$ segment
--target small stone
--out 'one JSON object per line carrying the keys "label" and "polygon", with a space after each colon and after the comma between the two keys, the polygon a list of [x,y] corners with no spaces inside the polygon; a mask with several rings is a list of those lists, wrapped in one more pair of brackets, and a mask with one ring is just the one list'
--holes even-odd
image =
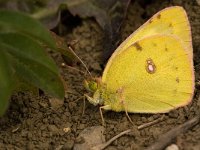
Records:
{"label": "small stone", "polygon": [[68,105],[70,110],[73,111],[74,109],[75,107],[76,109],[77,105],[75,102],[70,102]]}
{"label": "small stone", "polygon": [[146,117],[143,117],[141,118],[142,122],[146,122],[147,121]]}
{"label": "small stone", "polygon": [[198,5],[200,5],[200,0],[196,0]]}
{"label": "small stone", "polygon": [[39,105],[44,108],[47,108],[48,106],[48,104],[43,102],[39,102]]}
{"label": "small stone", "polygon": [[88,33],[86,33],[83,35],[87,38],[91,37],[91,34],[87,32]]}
{"label": "small stone", "polygon": [[182,5],[182,0],[173,0],[174,4],[177,5]]}
{"label": "small stone", "polygon": [[47,123],[48,121],[47,117],[46,119],[45,117],[42,121],[43,123]]}
{"label": "small stone", "polygon": [[41,131],[46,129],[48,127],[45,125],[41,125],[40,128]]}
{"label": "small stone", "polygon": [[169,117],[174,118],[178,118],[178,111],[177,110],[173,110],[169,112]]}
{"label": "small stone", "polygon": [[85,47],[86,51],[86,52],[90,52],[92,49],[92,47],[89,46]]}
{"label": "small stone", "polygon": [[55,109],[57,109],[63,106],[64,102],[65,101],[55,98],[49,98],[49,102],[51,107]]}
{"label": "small stone", "polygon": [[67,128],[63,128],[63,130],[66,134],[67,133],[71,130],[68,126]]}
{"label": "small stone", "polygon": [[102,69],[99,64],[100,63],[93,63],[91,64],[91,68],[92,68],[97,71],[101,71]]}
{"label": "small stone", "polygon": [[67,116],[67,117],[71,116],[71,113],[68,111],[63,114]]}
{"label": "small stone", "polygon": [[114,146],[110,146],[106,149],[109,150],[116,150],[116,147]]}
{"label": "small stone", "polygon": [[27,135],[27,131],[22,130],[21,135],[22,137],[26,137]]}
{"label": "small stone", "polygon": [[84,124],[80,124],[78,127],[78,129],[82,130],[83,128],[84,130],[85,126]]}
{"label": "small stone", "polygon": [[74,145],[74,141],[70,140],[68,141],[63,145],[62,149],[65,150],[72,150],[72,149]]}
{"label": "small stone", "polygon": [[105,129],[104,128],[103,126],[92,126],[94,127],[89,127],[85,129],[81,132],[77,138],[78,139],[81,139],[80,142],[77,142],[77,139],[75,145],[74,146],[74,150],[81,150],[90,149],[99,144],[101,144],[105,142],[105,137],[103,133]]}
{"label": "small stone", "polygon": [[39,108],[39,104],[37,102],[33,102],[31,106],[33,107],[31,108],[38,109]]}
{"label": "small stone", "polygon": [[167,150],[179,150],[178,146],[176,144],[172,144],[166,148],[164,149]]}
{"label": "small stone", "polygon": [[30,141],[32,138],[32,133],[30,132],[29,131],[27,136]]}
{"label": "small stone", "polygon": [[54,133],[54,134],[59,132],[59,129],[54,125],[49,125],[48,128],[49,131],[53,133]]}
{"label": "small stone", "polygon": [[33,150],[35,148],[32,142],[29,142],[27,145],[27,150]]}

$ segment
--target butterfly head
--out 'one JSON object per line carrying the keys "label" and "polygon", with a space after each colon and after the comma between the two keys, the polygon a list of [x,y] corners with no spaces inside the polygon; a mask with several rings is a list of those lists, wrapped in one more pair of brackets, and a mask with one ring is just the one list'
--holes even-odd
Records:
{"label": "butterfly head", "polygon": [[88,91],[93,93],[93,95],[91,98],[89,95],[85,94],[86,97],[88,101],[92,104],[96,106],[97,105],[101,105],[103,104],[102,91],[102,85],[101,78],[95,78],[88,80],[84,80],[84,85],[85,87]]}
{"label": "butterfly head", "polygon": [[99,78],[92,78],[94,79],[84,80],[84,87],[89,91],[94,93],[96,90],[97,92],[97,90],[99,87],[101,83],[101,79]]}

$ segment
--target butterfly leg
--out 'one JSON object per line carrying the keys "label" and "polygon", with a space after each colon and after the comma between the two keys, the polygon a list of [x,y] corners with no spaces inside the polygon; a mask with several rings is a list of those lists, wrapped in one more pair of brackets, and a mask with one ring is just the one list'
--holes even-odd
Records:
{"label": "butterfly leg", "polygon": [[74,102],[79,101],[81,99],[83,99],[83,104],[82,117],[84,115],[85,111],[85,100],[86,96],[84,96],[86,95],[82,96],[75,100]]}
{"label": "butterfly leg", "polygon": [[95,103],[94,99],[86,94],[84,94],[83,99],[83,104],[82,117],[84,115],[85,111],[86,103],[86,99],[91,103],[96,106],[98,104],[96,103]]}
{"label": "butterfly leg", "polygon": [[85,113],[86,101],[85,103],[86,96],[84,94],[83,99],[83,104],[82,117]]}
{"label": "butterfly leg", "polygon": [[121,103],[124,107],[124,110],[126,115],[128,119],[131,123],[131,124],[135,125],[134,124],[128,113],[127,108],[127,106],[124,100],[125,99],[121,99]]}
{"label": "butterfly leg", "polygon": [[95,106],[97,106],[99,103],[99,101],[98,101],[92,97],[88,96],[90,95],[85,94],[84,95],[90,103],[94,105]]}
{"label": "butterfly leg", "polygon": [[103,116],[102,109],[109,110],[110,110],[110,105],[105,105],[107,106],[103,106],[99,107],[101,118],[103,127],[104,125],[105,127],[105,121]]}
{"label": "butterfly leg", "polygon": [[119,88],[117,91],[117,92],[119,95],[120,99],[120,103],[124,106],[124,110],[128,119],[131,123],[131,124],[135,125],[134,124],[129,115],[128,116],[127,106],[125,102],[125,99],[123,95],[124,88]]}
{"label": "butterfly leg", "polygon": [[124,104],[125,108],[125,112],[127,117],[131,123],[133,126],[134,124],[132,120],[128,114],[127,110],[125,105]]}

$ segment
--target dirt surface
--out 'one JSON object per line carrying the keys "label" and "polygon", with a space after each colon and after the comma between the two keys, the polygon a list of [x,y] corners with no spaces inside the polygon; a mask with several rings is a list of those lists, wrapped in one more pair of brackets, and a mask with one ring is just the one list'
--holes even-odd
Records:
{"label": "dirt surface", "polygon": [[[51,97],[43,95],[39,97],[28,93],[20,93],[16,94],[12,97],[12,101],[7,113],[0,120],[0,149],[42,149],[63,149],[67,150],[72,149],[77,140],[76,139],[81,131],[88,127],[101,125],[101,118],[99,112],[99,108],[92,105],[86,102],[85,114],[82,117],[83,104],[83,100],[77,100],[86,92],[82,84],[84,77],[80,73],[68,68],[61,67],[62,59],[59,54],[52,54],[60,68],[60,71],[67,85],[66,98],[63,104],[57,101],[53,101]],[[196,86],[195,95],[192,103],[185,107],[178,109],[166,114],[157,114],[153,115],[145,114],[129,114],[135,124],[134,126],[128,121],[126,115],[123,113],[109,112],[104,112],[104,119],[106,120],[105,135],[106,141],[121,132],[130,128],[135,128],[134,132],[130,135],[126,135],[113,142],[106,150],[123,149],[131,150],[143,149],[153,143],[161,135],[173,128],[200,114],[200,86]],[[147,20],[150,17],[158,11],[168,6],[177,5],[183,6],[188,13],[192,28],[194,55],[194,60],[196,76],[196,84],[200,79],[200,7],[195,0],[173,0],[169,1],[157,0],[148,3],[147,5],[144,1],[138,0],[130,4],[124,24],[122,28],[123,38],[124,39]],[[76,39],[80,42],[74,47],[78,55],[87,65],[94,76],[100,76],[102,72],[100,65],[101,59],[101,54],[103,49],[102,44],[102,33],[100,28],[96,22],[92,19],[87,19],[82,21],[81,25],[74,28],[72,32],[66,35],[66,39]],[[196,125],[196,126],[184,134],[180,134],[174,142],[180,149],[191,150],[200,150],[200,125]],[[162,116],[164,116],[165,120],[142,130],[136,130],[137,126],[154,120]],[[84,70],[82,66],[77,66],[78,69]]]}

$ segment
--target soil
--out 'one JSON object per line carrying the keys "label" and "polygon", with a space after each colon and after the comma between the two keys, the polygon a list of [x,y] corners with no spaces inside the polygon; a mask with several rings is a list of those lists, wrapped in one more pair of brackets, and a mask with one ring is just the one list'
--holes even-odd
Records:
{"label": "soil", "polygon": [[[102,123],[99,111],[99,107],[96,107],[86,101],[86,106],[84,115],[82,117],[83,101],[81,98],[86,91],[83,86],[84,76],[78,72],[66,67],[62,67],[63,60],[60,54],[54,53],[52,55],[60,68],[61,75],[64,79],[67,86],[64,104],[56,100],[54,102],[51,97],[45,95],[37,96],[30,93],[17,93],[12,97],[10,106],[6,114],[0,120],[0,149],[26,149],[30,150],[35,149],[72,149],[80,132],[89,127],[98,126]],[[192,103],[186,106],[165,114],[157,114],[153,115],[145,114],[129,114],[135,125],[131,124],[124,113],[108,112],[104,112],[104,119],[106,120],[105,133],[106,141],[123,131],[133,127],[135,130],[132,134],[123,136],[115,141],[105,149],[107,150],[122,149],[130,150],[131,149],[143,149],[156,141],[159,136],[199,114],[200,114],[200,86],[196,84],[195,94]],[[196,83],[200,81],[200,7],[195,0],[176,0],[164,1],[162,0],[148,1],[148,5],[145,1],[137,0],[130,4],[125,21],[122,28],[122,35],[124,39],[140,26],[150,17],[158,11],[168,6],[179,5],[185,8],[189,17],[192,29]],[[72,32],[66,35],[66,40],[75,39],[79,41],[75,46],[75,50],[78,55],[86,64],[94,76],[100,76],[103,70],[100,66],[103,47],[102,46],[102,32],[99,26],[94,19],[84,19],[80,25],[75,27]],[[200,150],[200,125],[198,124],[187,132],[178,136],[173,142],[181,149],[188,150]],[[137,126],[154,120],[162,116],[166,117],[165,120],[147,128],[140,130],[136,129]],[[81,65],[76,67],[81,70],[85,70]]]}

